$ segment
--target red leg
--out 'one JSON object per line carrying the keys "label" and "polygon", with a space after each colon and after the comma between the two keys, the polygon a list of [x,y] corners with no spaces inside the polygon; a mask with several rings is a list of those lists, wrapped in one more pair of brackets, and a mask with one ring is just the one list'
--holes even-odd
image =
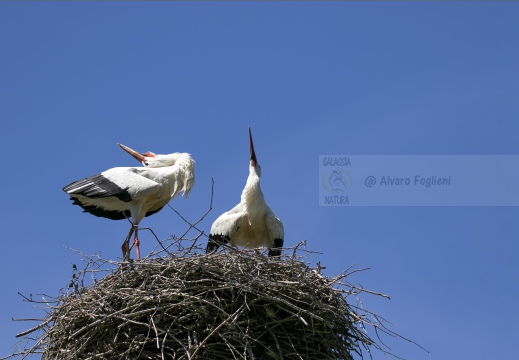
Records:
{"label": "red leg", "polygon": [[138,230],[136,226],[135,230],[135,234],[134,241],[133,245],[135,246],[136,256],[136,260],[139,261],[140,259],[140,254],[139,243],[140,243],[138,239]]}

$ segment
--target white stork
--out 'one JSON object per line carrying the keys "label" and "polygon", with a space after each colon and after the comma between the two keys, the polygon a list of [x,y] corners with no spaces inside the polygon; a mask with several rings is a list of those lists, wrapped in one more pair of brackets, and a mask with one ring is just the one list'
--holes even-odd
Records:
{"label": "white stork", "polygon": [[121,144],[117,144],[145,166],[143,167],[117,167],[72,183],[64,187],[63,191],[69,194],[73,204],[81,206],[83,210],[97,216],[117,220],[131,218],[132,226],[122,246],[123,260],[128,261],[130,252],[129,240],[135,232],[134,243],[137,260],[140,260],[140,255],[138,235],[138,225],[143,218],[159,211],[173,198],[179,195],[182,190],[186,199],[195,181],[194,172],[194,162],[189,153],[176,153],[164,155],[148,152],[144,154],[139,153]]}
{"label": "white stork", "polygon": [[229,211],[222,214],[216,219],[211,228],[206,252],[211,252],[216,250],[221,245],[229,242],[235,246],[241,246],[249,248],[255,248],[265,245],[269,248],[269,256],[280,256],[282,247],[284,242],[284,229],[281,221],[268,206],[265,201],[260,185],[261,168],[257,160],[255,152],[250,127],[249,129],[250,159],[249,174],[246,185],[241,196],[241,202]]}

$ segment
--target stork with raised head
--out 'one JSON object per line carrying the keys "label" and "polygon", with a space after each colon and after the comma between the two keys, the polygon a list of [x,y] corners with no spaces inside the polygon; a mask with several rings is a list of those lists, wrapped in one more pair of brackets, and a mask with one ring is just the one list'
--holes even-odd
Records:
{"label": "stork with raised head", "polygon": [[165,155],[148,152],[141,154],[122,144],[117,144],[141,163],[144,167],[115,167],[100,173],[72,183],[63,188],[75,205],[82,207],[84,211],[99,217],[103,217],[114,220],[127,219],[131,218],[132,226],[122,246],[123,259],[128,262],[130,253],[129,241],[133,233],[137,260],[140,260],[140,253],[138,235],[138,225],[145,216],[149,216],[161,210],[169,201],[183,192],[183,197],[187,198],[195,181],[194,170],[194,161],[188,153],[174,153]]}
{"label": "stork with raised head", "polygon": [[211,252],[217,250],[220,245],[228,243],[235,246],[242,246],[248,248],[256,248],[264,245],[269,248],[269,256],[280,256],[282,247],[284,242],[284,231],[283,224],[266,203],[260,186],[261,168],[257,160],[255,152],[250,127],[249,130],[250,158],[249,175],[241,196],[241,202],[229,211],[222,214],[216,219],[211,228],[206,252]]}

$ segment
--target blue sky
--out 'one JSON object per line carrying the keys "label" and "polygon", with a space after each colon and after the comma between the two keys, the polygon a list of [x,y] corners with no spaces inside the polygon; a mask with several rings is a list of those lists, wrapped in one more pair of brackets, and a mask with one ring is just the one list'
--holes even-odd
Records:
{"label": "blue sky", "polygon": [[[513,359],[517,329],[519,286],[518,207],[421,206],[417,207],[319,207],[318,155],[337,154],[384,155],[518,155],[519,122],[519,3],[509,2],[246,2],[198,2],[28,3],[1,2],[0,7],[0,151],[5,156],[2,177],[3,254],[0,269],[3,309],[0,313],[0,357],[14,351],[15,334],[35,324],[10,320],[41,315],[16,294],[55,294],[69,283],[74,262],[81,268],[81,258],[66,246],[91,254],[100,250],[105,258],[116,259],[129,224],[84,215],[61,190],[66,184],[112,167],[138,165],[115,144],[120,142],[137,150],[160,153],[191,152],[196,162],[196,184],[188,200],[178,199],[170,203],[188,219],[195,221],[208,209],[212,177],[215,182],[214,209],[199,226],[208,231],[214,218],[238,203],[248,172],[247,126],[252,126],[257,155],[262,168],[262,187],[269,206],[284,220],[287,247],[306,239],[308,249],[323,253],[308,260],[327,265],[326,275],[334,276],[354,264],[372,269],[355,275],[349,280],[391,296],[391,301],[364,295],[364,306],[394,323],[393,330],[423,345],[430,353],[403,341],[385,339],[395,354],[410,359]],[[186,225],[167,208],[140,224],[152,228],[162,239],[183,233]],[[156,242],[149,234],[141,233],[141,252],[149,252]]]}

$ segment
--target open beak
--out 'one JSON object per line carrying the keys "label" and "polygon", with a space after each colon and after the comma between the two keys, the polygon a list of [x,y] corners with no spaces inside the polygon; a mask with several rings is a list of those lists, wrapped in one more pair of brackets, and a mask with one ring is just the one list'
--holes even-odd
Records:
{"label": "open beak", "polygon": [[251,132],[250,126],[248,129],[249,131],[249,135],[250,153],[250,160],[254,162],[254,165],[257,165],[257,160],[254,148],[253,143]]}
{"label": "open beak", "polygon": [[142,163],[145,159],[145,155],[137,152],[130,148],[122,144],[118,143],[118,144],[120,147],[131,155],[138,161]]}

